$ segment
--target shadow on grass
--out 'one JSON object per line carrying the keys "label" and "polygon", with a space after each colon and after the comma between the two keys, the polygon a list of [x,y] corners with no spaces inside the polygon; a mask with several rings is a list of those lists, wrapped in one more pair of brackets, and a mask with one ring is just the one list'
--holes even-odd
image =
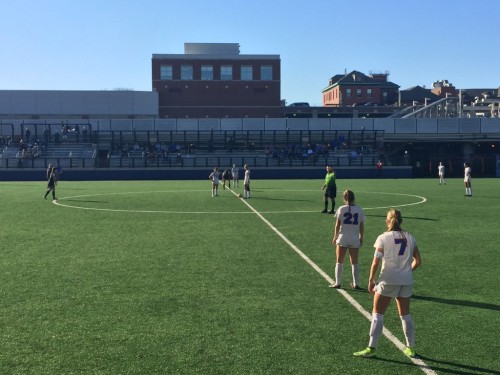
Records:
{"label": "shadow on grass", "polygon": [[93,200],[89,200],[71,199],[64,199],[60,201],[67,202],[85,203],[92,203],[103,204],[107,204],[110,202],[108,201],[103,201]]}
{"label": "shadow on grass", "polygon": [[[439,221],[439,219],[430,218],[424,217],[419,217],[405,216],[403,212],[403,228],[404,226],[404,220],[413,220],[432,221]],[[387,214],[366,214],[365,212],[365,216],[383,218],[385,221],[386,215]]]}
{"label": "shadow on grass", "polygon": [[[429,357],[418,355],[417,359],[420,359],[425,362],[426,362],[427,366],[422,368],[431,369],[440,373],[454,374],[459,375],[470,375],[472,371],[479,373],[494,375],[500,375],[499,371],[482,368],[474,366],[470,366],[452,362],[444,361],[437,360]],[[416,366],[413,363],[383,358],[376,356],[371,358],[366,358],[369,360],[392,363],[400,365],[411,366]],[[444,365],[456,367],[458,369],[449,368],[445,368],[439,365]]]}
{"label": "shadow on grass", "polygon": [[301,202],[315,202],[315,200],[307,199],[300,200],[298,199],[293,199],[275,198],[271,198],[263,196],[257,196],[257,198],[256,198],[252,196],[251,200],[261,200],[278,201],[282,201]]}
{"label": "shadow on grass", "polygon": [[473,366],[466,365],[454,362],[445,361],[439,360],[424,356],[419,355],[419,358],[424,361],[429,365],[432,363],[456,367],[458,368],[457,370],[451,369],[446,369],[440,368],[433,366],[429,366],[432,368],[444,373],[459,374],[470,374],[472,371],[485,374],[500,375],[500,371],[489,369]]}
{"label": "shadow on grass", "polygon": [[416,300],[421,300],[440,303],[452,305],[464,306],[469,307],[485,309],[489,310],[500,311],[500,305],[496,305],[494,304],[477,302],[462,300],[449,299],[427,296],[412,295],[412,298]]}
{"label": "shadow on grass", "polygon": [[[64,186],[64,190],[66,190],[64,191],[69,190],[81,191],[90,190],[86,188],[82,188],[70,187]],[[58,185],[57,188],[59,187]]]}

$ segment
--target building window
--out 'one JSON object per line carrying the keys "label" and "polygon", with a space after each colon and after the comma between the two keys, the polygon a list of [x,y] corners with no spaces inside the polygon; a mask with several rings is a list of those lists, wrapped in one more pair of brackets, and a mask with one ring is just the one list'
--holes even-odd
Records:
{"label": "building window", "polygon": [[250,65],[245,65],[241,66],[241,80],[253,80],[253,67]]}
{"label": "building window", "polygon": [[213,66],[211,65],[205,65],[201,66],[201,80],[213,80]]}
{"label": "building window", "polygon": [[372,97],[372,89],[367,89],[367,97]]}
{"label": "building window", "polygon": [[161,65],[160,68],[160,79],[163,80],[172,80],[173,78],[173,70],[172,65]]}
{"label": "building window", "polygon": [[386,101],[388,96],[388,95],[387,91],[385,91],[381,94],[383,94],[383,97]]}
{"label": "building window", "polygon": [[273,77],[272,77],[273,75],[272,66],[267,66],[261,66],[261,80],[264,80],[271,81]]}
{"label": "building window", "polygon": [[362,89],[357,89],[356,93],[357,95],[357,97],[361,97],[362,95]]}
{"label": "building window", "polygon": [[233,79],[233,75],[232,66],[230,65],[222,65],[221,68],[221,75],[220,73],[221,78],[219,79],[224,80],[231,80]]}
{"label": "building window", "polygon": [[192,80],[193,78],[193,66],[191,65],[182,65],[181,68],[181,80]]}
{"label": "building window", "polygon": [[346,96],[347,98],[351,98],[352,97],[352,93],[351,89],[346,89]]}

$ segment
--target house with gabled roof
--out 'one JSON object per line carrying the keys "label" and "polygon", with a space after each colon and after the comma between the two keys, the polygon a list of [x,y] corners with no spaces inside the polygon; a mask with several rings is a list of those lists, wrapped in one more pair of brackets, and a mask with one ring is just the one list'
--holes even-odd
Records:
{"label": "house with gabled roof", "polygon": [[398,95],[399,85],[393,83],[388,80],[389,72],[377,73],[373,73],[367,75],[355,70],[349,73],[343,74],[338,74],[330,78],[329,85],[322,91],[323,97],[323,106],[347,106],[370,105],[377,105],[381,106],[388,105],[394,105],[398,100]]}

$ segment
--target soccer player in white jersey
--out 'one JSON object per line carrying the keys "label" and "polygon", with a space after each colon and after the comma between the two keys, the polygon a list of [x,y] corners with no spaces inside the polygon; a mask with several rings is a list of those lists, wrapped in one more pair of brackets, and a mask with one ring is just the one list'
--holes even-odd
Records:
{"label": "soccer player in white jersey", "polygon": [[237,164],[233,164],[231,171],[233,182],[233,188],[238,187],[239,187],[239,168],[235,165]]}
{"label": "soccer player in white jersey", "polygon": [[220,173],[218,168],[214,168],[212,173],[209,175],[209,179],[212,180],[212,197],[218,196],[218,188],[220,177]]}
{"label": "soccer player in white jersey", "polygon": [[[402,218],[400,211],[395,209],[390,209],[386,217],[387,231],[380,235],[375,242],[375,255],[371,266],[368,287],[369,292],[374,294],[372,317],[368,347],[361,351],[353,353],[354,356],[363,357],[374,357],[378,341],[383,331],[384,315],[392,299],[395,298],[407,345],[403,352],[407,356],[412,358],[416,356],[415,352],[414,323],[410,313],[410,297],[412,293],[413,277],[412,273],[421,263],[420,253],[415,238],[408,232],[401,228]],[[382,266],[377,285],[375,283],[375,275],[381,263]]]}
{"label": "soccer player in white jersey", "polygon": [[464,163],[464,176],[465,192],[465,196],[468,197],[472,197],[471,184],[471,169],[469,164],[468,163]]}
{"label": "soccer player in white jersey", "polygon": [[244,165],[245,174],[244,175],[244,198],[250,198],[250,170],[248,166],[249,165]]}
{"label": "soccer player in white jersey", "polygon": [[355,289],[360,289],[359,284],[358,250],[362,244],[363,239],[365,215],[361,207],[354,204],[355,198],[354,193],[350,190],[345,190],[342,195],[345,205],[339,207],[336,213],[336,217],[334,235],[332,243],[336,248],[336,252],[335,283],[330,285],[331,288],[341,288],[342,275],[343,271],[343,265],[347,249],[349,252],[350,260],[351,264],[353,281],[351,287]]}
{"label": "soccer player in white jersey", "polygon": [[440,163],[439,161],[438,170],[439,182],[440,186],[442,184],[446,185],[446,182],[444,178],[445,172],[445,168],[441,161]]}

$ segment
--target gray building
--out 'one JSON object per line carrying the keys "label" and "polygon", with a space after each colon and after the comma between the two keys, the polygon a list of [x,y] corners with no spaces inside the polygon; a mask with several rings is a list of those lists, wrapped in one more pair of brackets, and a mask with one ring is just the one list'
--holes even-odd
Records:
{"label": "gray building", "polygon": [[0,90],[0,119],[52,119],[56,118],[79,119],[119,119],[158,118],[158,96],[157,92],[135,91],[74,91],[40,90]]}

